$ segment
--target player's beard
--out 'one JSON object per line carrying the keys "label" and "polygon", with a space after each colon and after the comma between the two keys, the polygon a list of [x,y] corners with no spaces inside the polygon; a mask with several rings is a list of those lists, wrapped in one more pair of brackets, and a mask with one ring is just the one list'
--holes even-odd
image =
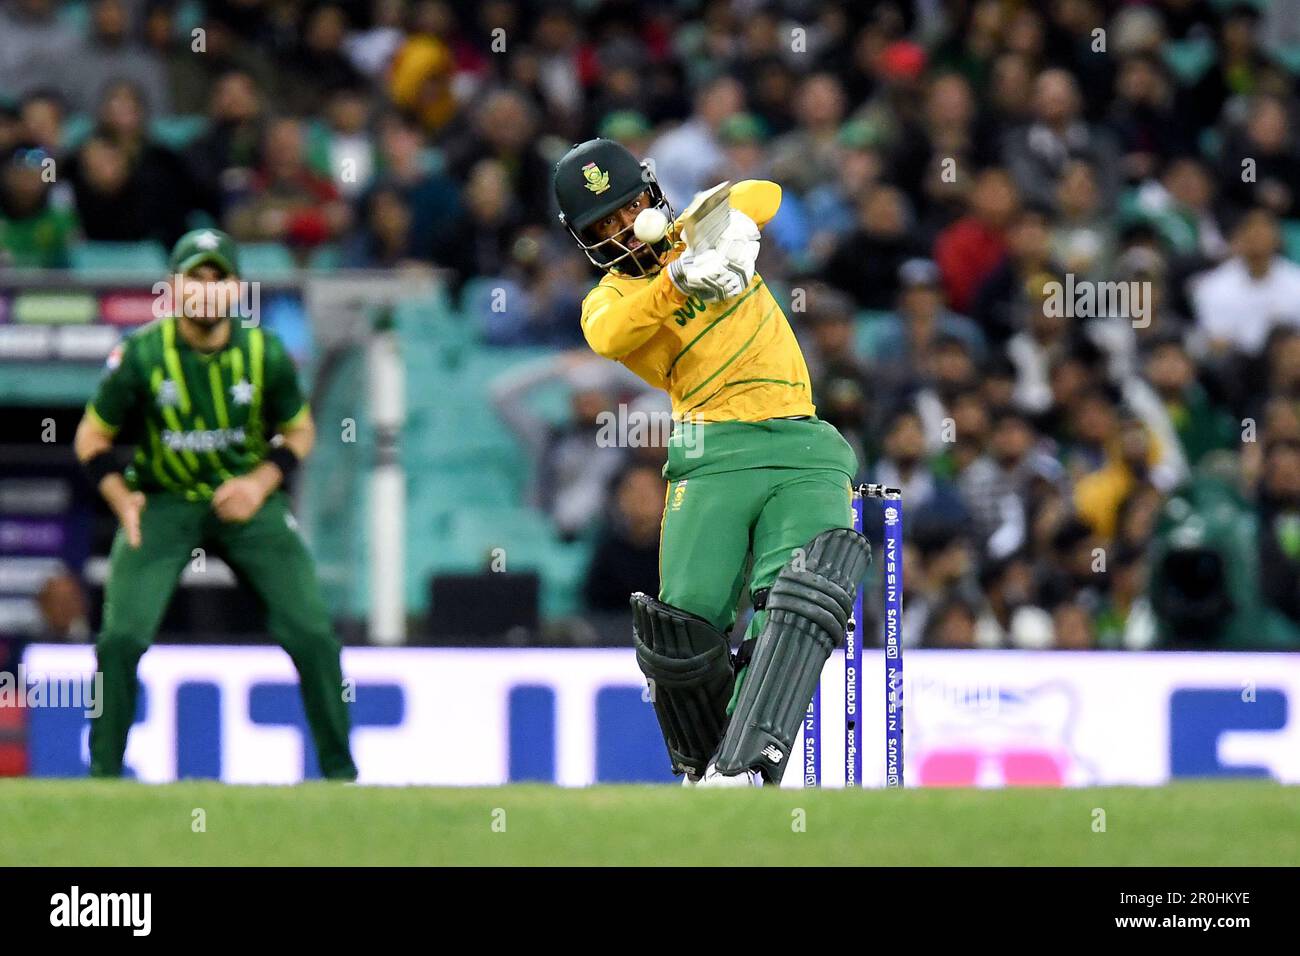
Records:
{"label": "player's beard", "polygon": [[615,268],[631,277],[642,277],[654,275],[662,268],[662,257],[672,245],[665,239],[653,244],[640,243],[634,238],[624,239],[625,248],[629,250],[625,258]]}

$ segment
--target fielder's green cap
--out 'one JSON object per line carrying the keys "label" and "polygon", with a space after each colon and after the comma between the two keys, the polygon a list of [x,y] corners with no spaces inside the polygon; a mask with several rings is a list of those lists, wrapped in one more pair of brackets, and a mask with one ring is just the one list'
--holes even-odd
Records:
{"label": "fielder's green cap", "polygon": [[239,275],[238,252],[234,240],[227,234],[218,229],[203,228],[189,231],[177,241],[171,253],[169,264],[172,273],[185,274],[203,264],[216,265],[229,275]]}

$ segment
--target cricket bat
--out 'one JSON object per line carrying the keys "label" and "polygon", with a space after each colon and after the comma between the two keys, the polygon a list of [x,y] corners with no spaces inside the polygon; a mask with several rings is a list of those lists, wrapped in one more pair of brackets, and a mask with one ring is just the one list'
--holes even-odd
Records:
{"label": "cricket bat", "polygon": [[731,181],[726,181],[697,194],[681,216],[682,232],[688,246],[695,251],[703,251],[716,248],[729,221]]}

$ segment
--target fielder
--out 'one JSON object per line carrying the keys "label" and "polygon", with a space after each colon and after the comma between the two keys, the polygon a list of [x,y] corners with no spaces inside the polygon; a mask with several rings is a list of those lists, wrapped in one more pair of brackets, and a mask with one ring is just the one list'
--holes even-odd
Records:
{"label": "fielder", "polygon": [[[851,481],[858,467],[852,449],[832,426],[815,418],[807,366],[785,315],[755,267],[763,227],[780,208],[781,190],[774,182],[748,181],[702,193],[676,222],[651,169],[618,143],[597,138],[572,148],[555,167],[554,188],[562,221],[590,260],[607,273],[585,299],[580,322],[591,349],[622,364],[671,397],[675,425],[664,474],[669,483],[661,534],[659,596],[632,595],[635,654],[648,683],[675,774],[708,785],[779,783],[825,661],[843,638],[854,595],[871,562],[868,541],[851,528]],[[756,613],[734,658],[728,640],[749,560],[752,564],[748,597]]]}
{"label": "fielder", "polygon": [[[332,632],[309,554],[298,534],[282,485],[314,445],[314,426],[291,360],[276,335],[237,320],[231,307],[239,302],[237,249],[230,236],[205,228],[183,235],[171,254],[171,273],[184,277],[185,296],[172,313],[134,332],[109,356],[108,371],[79,424],[74,448],[89,478],[118,517],[120,527],[113,543],[97,657],[104,684],[102,713],[90,726],[91,775],[119,777],[137,700],[137,663],[152,641],[180,575],[196,547],[221,555],[266,603],[271,634],[290,655],[300,675],[304,706],[325,778],[354,780],[357,772],[349,750],[349,716],[343,697],[339,644]],[[119,473],[109,450],[123,428],[138,443],[132,465]],[[195,293],[209,294],[198,308],[180,308]]]}

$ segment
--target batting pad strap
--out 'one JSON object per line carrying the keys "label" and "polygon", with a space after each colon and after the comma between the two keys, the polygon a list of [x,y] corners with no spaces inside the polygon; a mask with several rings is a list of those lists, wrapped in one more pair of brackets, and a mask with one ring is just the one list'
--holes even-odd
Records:
{"label": "batting pad strap", "polygon": [[837,633],[842,637],[852,606],[852,595],[824,576],[808,571],[791,571],[781,575],[773,585],[767,603],[768,611],[784,610],[800,614],[828,634]]}
{"label": "batting pad strap", "polygon": [[868,541],[851,529],[836,529],[819,534],[807,547],[802,562],[787,564],[778,574],[767,600],[767,620],[755,644],[733,714],[715,761],[719,772],[730,775],[758,769],[769,782],[780,783],[804,714],[820,679],[821,670],[836,645],[843,640],[855,593],[869,566],[871,556]]}
{"label": "batting pad strap", "polygon": [[632,596],[633,639],[638,665],[647,679],[650,695],[668,750],[674,772],[701,776],[720,740],[726,723],[726,708],[732,695],[734,677],[728,638],[701,618],[638,592]]}

